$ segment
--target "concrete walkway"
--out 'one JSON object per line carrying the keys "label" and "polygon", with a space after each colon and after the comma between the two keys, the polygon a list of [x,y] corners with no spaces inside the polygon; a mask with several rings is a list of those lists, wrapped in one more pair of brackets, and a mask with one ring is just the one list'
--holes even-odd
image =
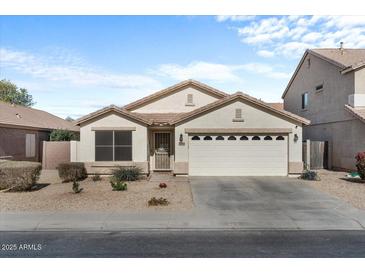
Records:
{"label": "concrete walkway", "polygon": [[153,211],[137,212],[87,212],[83,213],[37,212],[12,212],[0,213],[0,231],[38,231],[61,230],[84,231],[109,231],[159,229],[188,229],[195,230],[204,229],[208,230],[233,229],[288,230],[363,230],[365,226],[365,211],[356,209],[340,200],[300,184],[297,179],[281,178],[254,178],[232,177],[226,178],[220,177],[190,178],[194,200],[196,206],[192,211],[178,212],[157,212]]}

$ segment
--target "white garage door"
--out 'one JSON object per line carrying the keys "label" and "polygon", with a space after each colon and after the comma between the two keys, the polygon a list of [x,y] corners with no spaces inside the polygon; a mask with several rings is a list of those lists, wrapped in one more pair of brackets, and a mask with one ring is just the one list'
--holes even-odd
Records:
{"label": "white garage door", "polygon": [[245,136],[229,135],[191,135],[189,138],[189,175],[192,176],[286,176],[288,172],[288,136],[268,135],[249,135]]}

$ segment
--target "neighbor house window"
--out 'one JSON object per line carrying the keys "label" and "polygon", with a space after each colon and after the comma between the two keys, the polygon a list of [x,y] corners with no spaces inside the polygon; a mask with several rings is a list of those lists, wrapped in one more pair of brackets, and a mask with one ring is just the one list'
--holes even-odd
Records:
{"label": "neighbor house window", "polygon": [[222,136],[218,136],[217,135],[216,140],[224,140],[224,137]]}
{"label": "neighbor house window", "polygon": [[35,139],[35,134],[26,134],[25,137],[26,137],[25,139],[26,143],[25,147],[26,153],[25,153],[27,158],[31,158],[36,156],[35,149],[35,144],[36,146]]}
{"label": "neighbor house window", "polygon": [[234,136],[230,136],[229,135],[228,140],[236,140],[236,137]]}
{"label": "neighbor house window", "polygon": [[239,140],[247,141],[248,139],[248,137],[247,136],[243,136],[239,138],[241,139]]}
{"label": "neighbor house window", "polygon": [[260,137],[258,136],[253,136],[252,139],[253,140],[258,141],[256,140],[260,140]]}
{"label": "neighbor house window", "polygon": [[193,94],[187,94],[187,98],[186,105],[193,105],[194,104],[193,101]]}
{"label": "neighbor house window", "polygon": [[302,109],[307,109],[308,105],[308,93],[306,92],[307,93],[303,93],[302,96],[302,106],[301,104]]}
{"label": "neighbor house window", "polygon": [[194,136],[193,135],[192,140],[200,140],[200,137],[198,136]]}
{"label": "neighbor house window", "polygon": [[266,136],[265,135],[264,140],[272,140],[272,137],[270,136]]}
{"label": "neighbor house window", "polygon": [[283,136],[280,136],[276,137],[276,140],[280,140],[280,141],[284,140],[284,137]]}
{"label": "neighbor house window", "polygon": [[321,85],[317,85],[315,88],[316,92],[324,91],[323,90],[323,84],[319,84]]}
{"label": "neighbor house window", "polygon": [[95,161],[132,161],[132,131],[95,131]]}
{"label": "neighbor house window", "polygon": [[203,140],[212,140],[212,137],[208,136],[205,136]]}

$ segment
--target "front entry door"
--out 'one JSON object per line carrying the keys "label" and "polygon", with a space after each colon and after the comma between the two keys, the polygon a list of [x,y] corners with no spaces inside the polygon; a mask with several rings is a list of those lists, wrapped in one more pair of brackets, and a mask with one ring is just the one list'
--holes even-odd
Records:
{"label": "front entry door", "polygon": [[170,168],[170,133],[155,133],[155,169],[160,170],[169,170]]}

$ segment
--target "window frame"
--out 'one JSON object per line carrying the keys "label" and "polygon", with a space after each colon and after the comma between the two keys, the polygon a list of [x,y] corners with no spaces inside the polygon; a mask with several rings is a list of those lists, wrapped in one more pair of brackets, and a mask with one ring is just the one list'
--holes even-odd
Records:
{"label": "window frame", "polygon": [[315,86],[315,92],[319,92],[318,93],[323,91],[324,89],[324,84],[322,83]]}
{"label": "window frame", "polygon": [[[130,130],[97,130],[99,131],[95,131],[95,135],[94,142],[95,140],[94,146],[95,150],[94,151],[94,161],[97,162],[104,162],[102,161],[109,162],[129,162],[133,161],[133,132]],[[111,132],[112,134],[112,144],[110,145],[97,145],[96,142],[96,134],[99,132]],[[97,147],[112,148],[112,160],[97,160],[96,150]],[[121,144],[116,145],[115,140],[115,136],[116,132],[125,132],[129,133],[131,138],[130,137],[131,142],[130,145],[119,145]],[[116,148],[126,148],[124,147],[130,148],[130,159],[126,160],[115,160],[116,158],[115,152]]]}
{"label": "window frame", "polygon": [[305,92],[301,94],[301,108],[302,110],[306,110],[308,109],[309,101],[309,93],[307,92]]}

